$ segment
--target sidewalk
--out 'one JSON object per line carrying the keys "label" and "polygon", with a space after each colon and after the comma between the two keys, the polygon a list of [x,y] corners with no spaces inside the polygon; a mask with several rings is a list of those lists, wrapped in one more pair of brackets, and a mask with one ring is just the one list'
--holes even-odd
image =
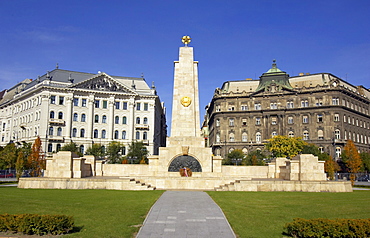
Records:
{"label": "sidewalk", "polygon": [[207,193],[199,191],[166,191],[153,206],[145,220],[143,226],[138,233],[137,238],[160,238],[164,237],[179,238],[193,238],[197,237],[202,238],[235,238],[235,235],[230,226],[223,213],[216,203],[211,199]]}

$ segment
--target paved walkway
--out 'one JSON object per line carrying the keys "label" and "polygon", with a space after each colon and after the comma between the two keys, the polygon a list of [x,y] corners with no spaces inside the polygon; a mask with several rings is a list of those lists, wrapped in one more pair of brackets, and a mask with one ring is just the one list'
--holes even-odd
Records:
{"label": "paved walkway", "polygon": [[153,206],[145,220],[143,226],[138,233],[137,238],[161,238],[163,237],[174,238],[235,238],[235,235],[230,226],[223,213],[216,203],[211,199],[207,193],[199,191],[166,191]]}

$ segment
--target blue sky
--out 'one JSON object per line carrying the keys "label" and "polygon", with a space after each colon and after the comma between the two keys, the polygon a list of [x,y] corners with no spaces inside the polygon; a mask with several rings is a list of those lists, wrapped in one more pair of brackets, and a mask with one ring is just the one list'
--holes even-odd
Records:
{"label": "blue sky", "polygon": [[61,69],[80,71],[92,73],[102,71],[112,75],[138,77],[143,73],[148,83],[155,82],[159,96],[167,107],[168,124],[170,124],[173,74],[173,61],[178,60],[178,47],[182,46],[181,38],[184,34],[193,37],[190,46],[194,47],[195,60],[199,60],[200,108],[203,116],[205,106],[210,102],[215,88],[220,87],[224,81],[251,78],[256,79],[270,68],[273,59],[277,60],[278,67],[293,76],[301,72],[308,73],[328,72],[344,79],[355,85],[370,86],[370,0],[330,0],[320,1],[316,0],[248,1],[190,0],[186,1],[102,0],[77,1],[73,0],[54,1],[46,0],[0,0],[0,90],[7,89],[26,78],[35,78],[55,68],[57,62]]}

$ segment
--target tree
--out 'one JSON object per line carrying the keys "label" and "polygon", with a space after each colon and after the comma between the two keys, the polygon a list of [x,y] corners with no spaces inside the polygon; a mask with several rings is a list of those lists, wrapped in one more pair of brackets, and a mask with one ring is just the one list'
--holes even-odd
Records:
{"label": "tree", "polygon": [[1,152],[1,156],[0,169],[7,169],[14,168],[17,158],[17,149],[14,143],[8,143]]}
{"label": "tree", "polygon": [[238,149],[236,149],[232,151],[227,154],[227,161],[224,162],[230,164],[236,164],[237,166],[239,160],[241,162],[238,164],[241,164],[243,159],[244,159],[245,156],[242,150]]}
{"label": "tree", "polygon": [[108,159],[108,163],[113,164],[121,163],[122,155],[121,157],[121,152],[123,148],[124,147],[122,143],[114,141],[111,141],[107,147],[107,152],[106,154]]}
{"label": "tree", "polygon": [[319,147],[314,144],[310,143],[309,143],[305,145],[304,146],[302,150],[302,154],[313,154],[313,155],[318,157],[319,160],[323,161],[327,161],[329,158],[329,154],[325,153],[321,153],[319,149]]}
{"label": "tree", "polygon": [[41,141],[40,137],[36,137],[35,141],[32,146],[32,150],[30,155],[28,158],[28,167],[32,170],[31,172],[31,176],[36,177],[40,177],[42,174],[42,170],[45,169],[45,161],[41,145]]}
{"label": "tree", "polygon": [[79,157],[80,155],[80,157],[84,155],[80,152],[78,147],[76,143],[75,142],[71,142],[69,143],[68,143],[63,146],[62,147],[60,150],[61,151],[70,151],[76,153]]}
{"label": "tree", "polygon": [[362,152],[361,154],[360,152],[360,156],[362,161],[362,165],[361,170],[364,172],[370,172],[370,153],[366,152]]}
{"label": "tree", "polygon": [[92,144],[92,146],[87,149],[86,152],[87,155],[93,155],[96,157],[94,158],[99,158],[99,159],[104,157],[105,153],[103,149],[103,146],[100,144]]}
{"label": "tree", "polygon": [[18,153],[17,158],[15,165],[16,171],[16,177],[18,181],[21,176],[22,176],[24,169],[28,168],[27,167],[27,161],[29,156],[30,156],[32,149],[32,144],[30,143],[23,143],[22,147],[18,149]]}
{"label": "tree", "polygon": [[332,157],[328,155],[328,157],[325,161],[324,168],[326,173],[327,173],[330,180],[334,180],[335,171],[336,173],[340,168],[337,162],[333,160],[333,158]]}
{"label": "tree", "polygon": [[133,142],[129,145],[128,152],[126,156],[126,158],[132,161],[133,163],[137,164],[141,163],[139,162],[144,159],[145,163],[148,163],[147,157],[149,154],[149,152],[143,142],[139,141],[137,142]]}
{"label": "tree", "polygon": [[264,158],[266,157],[264,153],[259,150],[256,150],[251,152],[246,156],[243,164],[246,165],[254,165],[252,166],[261,165],[265,165]]}
{"label": "tree", "polygon": [[300,152],[302,151],[304,147],[307,143],[300,138],[283,136],[282,135],[278,135],[268,140],[269,141],[266,145],[266,148],[272,153],[274,157],[288,157],[290,158],[295,156]]}
{"label": "tree", "polygon": [[358,152],[358,151],[352,140],[348,140],[344,148],[342,155],[342,159],[343,161],[346,165],[350,173],[350,179],[353,187],[354,183],[355,179],[356,179],[355,174],[359,172],[361,168],[362,163],[360,155]]}

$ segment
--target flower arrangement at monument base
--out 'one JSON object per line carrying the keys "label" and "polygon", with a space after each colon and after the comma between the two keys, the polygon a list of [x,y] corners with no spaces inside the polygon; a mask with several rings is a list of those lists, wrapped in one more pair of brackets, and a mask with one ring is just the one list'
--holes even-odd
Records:
{"label": "flower arrangement at monument base", "polygon": [[185,168],[180,168],[179,172],[180,172],[181,177],[190,177],[192,176],[192,172],[190,168],[184,167]]}

